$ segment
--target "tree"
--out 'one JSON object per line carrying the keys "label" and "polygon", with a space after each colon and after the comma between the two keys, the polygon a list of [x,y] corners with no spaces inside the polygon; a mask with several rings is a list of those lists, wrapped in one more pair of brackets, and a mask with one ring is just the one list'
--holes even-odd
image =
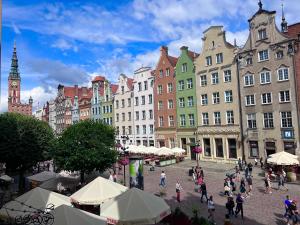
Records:
{"label": "tree", "polygon": [[19,173],[20,177],[19,184],[20,191],[23,191],[25,186],[24,177],[25,172],[30,169],[34,166],[39,162],[45,160],[50,150],[53,145],[54,137],[53,131],[46,122],[40,121],[32,117],[19,114],[15,113],[5,113],[0,115],[0,161],[6,164],[7,170]]}
{"label": "tree", "polygon": [[71,171],[80,171],[81,177],[81,182],[84,182],[84,173],[89,173],[96,169],[101,172],[110,167],[116,162],[117,157],[117,153],[114,149],[115,143],[115,133],[114,128],[101,122],[97,122],[90,120],[84,120],[67,128],[58,139],[56,148],[54,148],[53,157],[55,162],[60,168]]}

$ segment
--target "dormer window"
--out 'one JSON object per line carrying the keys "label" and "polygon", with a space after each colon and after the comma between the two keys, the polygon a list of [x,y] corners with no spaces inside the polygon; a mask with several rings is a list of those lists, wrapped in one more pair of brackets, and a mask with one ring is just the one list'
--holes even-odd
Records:
{"label": "dormer window", "polygon": [[278,59],[282,59],[283,57],[283,51],[281,50],[279,51],[277,51],[276,54],[276,58]]}
{"label": "dormer window", "polygon": [[206,65],[208,66],[212,65],[212,57],[211,56],[207,56],[206,59]]}
{"label": "dormer window", "polygon": [[124,93],[124,86],[121,86],[121,91],[123,95]]}
{"label": "dormer window", "polygon": [[258,31],[258,36],[259,40],[263,40],[267,38],[267,34],[266,29],[262,29]]}
{"label": "dormer window", "polygon": [[246,65],[252,65],[253,64],[253,60],[252,57],[250,57],[246,59]]}
{"label": "dormer window", "polygon": [[181,70],[183,71],[181,72],[187,72],[187,63],[183,63],[182,66]]}

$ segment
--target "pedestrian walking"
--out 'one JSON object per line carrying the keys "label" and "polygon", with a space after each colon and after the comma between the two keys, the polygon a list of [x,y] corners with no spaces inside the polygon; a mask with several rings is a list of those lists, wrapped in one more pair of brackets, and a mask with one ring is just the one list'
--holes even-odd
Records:
{"label": "pedestrian walking", "polygon": [[245,169],[245,175],[244,173],[245,177],[246,179],[249,175],[249,167],[247,165]]}
{"label": "pedestrian walking", "polygon": [[239,183],[240,179],[240,170],[238,166],[235,166],[235,177],[236,181],[238,181]]}
{"label": "pedestrian walking", "polygon": [[239,171],[242,171],[242,162],[240,158],[239,157],[238,162]]}
{"label": "pedestrian walking", "polygon": [[166,175],[164,171],[163,170],[160,176],[160,186],[165,187],[166,185]]}
{"label": "pedestrian walking", "polygon": [[227,183],[226,183],[224,187],[224,196],[227,196],[225,195],[230,196],[230,192],[231,190]]}
{"label": "pedestrian walking", "polygon": [[285,187],[285,180],[286,174],[284,170],[283,170],[279,172],[278,172],[277,176],[278,182],[278,190],[280,190],[281,185],[282,187],[285,191],[288,191],[288,189],[289,188]]}
{"label": "pedestrian walking", "polygon": [[114,181],[112,173],[110,171],[109,179],[110,181]]}
{"label": "pedestrian walking", "polygon": [[266,188],[265,193],[267,193],[271,194],[272,193],[271,188],[270,174],[266,173],[265,178],[265,186]]}
{"label": "pedestrian walking", "polygon": [[229,216],[233,216],[234,215],[234,211],[235,203],[233,199],[233,197],[228,197],[226,205],[226,210],[227,208],[228,214]]}
{"label": "pedestrian walking", "polygon": [[294,225],[296,225],[300,223],[300,217],[299,212],[297,208],[297,203],[294,199],[289,206],[289,210],[288,208],[289,214],[289,219],[292,220],[293,224]]}
{"label": "pedestrian walking", "polygon": [[243,203],[244,201],[240,193],[237,195],[236,201],[236,205],[235,216],[236,218],[237,216],[241,211],[241,216],[243,220]]}
{"label": "pedestrian walking", "polygon": [[113,177],[113,181],[116,182],[117,182],[117,175],[114,171]]}
{"label": "pedestrian walking", "polygon": [[206,185],[205,182],[203,182],[200,187],[201,191],[201,203],[203,203],[203,197],[207,198],[206,199],[206,202],[208,202],[207,191]]}
{"label": "pedestrian walking", "polygon": [[253,166],[251,162],[248,164],[248,171],[250,176],[252,176]]}
{"label": "pedestrian walking", "polygon": [[251,195],[252,193],[252,188],[253,190],[252,184],[253,186],[252,177],[250,174],[247,179],[248,189],[248,194]]}
{"label": "pedestrian walking", "polygon": [[258,165],[258,161],[256,157],[255,156],[254,162],[255,160],[255,166],[257,166]]}
{"label": "pedestrian walking", "polygon": [[244,178],[242,178],[240,184],[240,192],[242,197],[247,197],[246,192],[246,186]]}
{"label": "pedestrian walking", "polygon": [[176,187],[177,201],[178,202],[180,203],[181,199],[180,198],[181,189],[182,191],[183,189],[180,183],[179,182],[178,180],[176,183],[175,189]]}
{"label": "pedestrian walking", "polygon": [[[290,206],[292,202],[292,201],[289,196],[290,195],[287,195],[285,201],[284,202],[285,210],[284,217],[288,219],[287,220],[289,219],[289,211],[288,211]],[[288,221],[287,222],[288,224]]]}
{"label": "pedestrian walking", "polygon": [[211,222],[215,223],[214,219],[215,205],[213,200],[213,196],[210,196],[208,200],[208,218]]}
{"label": "pedestrian walking", "polygon": [[263,161],[263,157],[260,158],[260,163],[261,169],[262,169],[264,165]]}
{"label": "pedestrian walking", "polygon": [[236,185],[234,181],[234,179],[230,178],[230,184],[232,192],[235,193],[236,191]]}
{"label": "pedestrian walking", "polygon": [[202,168],[200,166],[200,175],[204,180],[204,172]]}

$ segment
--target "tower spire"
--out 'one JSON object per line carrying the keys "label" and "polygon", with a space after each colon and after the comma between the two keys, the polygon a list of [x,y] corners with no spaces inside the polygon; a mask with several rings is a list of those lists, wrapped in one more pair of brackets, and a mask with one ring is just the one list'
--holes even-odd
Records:
{"label": "tower spire", "polygon": [[12,58],[11,63],[11,67],[9,75],[9,79],[20,79],[20,76],[18,66],[17,50],[16,47],[16,41],[14,41],[14,45]]}
{"label": "tower spire", "polygon": [[259,0],[258,4],[259,8],[259,10],[262,10],[263,5],[261,1],[262,0]]}
{"label": "tower spire", "polygon": [[287,32],[288,28],[288,24],[285,18],[284,11],[284,7],[283,3],[281,4],[282,10],[282,15],[281,30],[283,32]]}

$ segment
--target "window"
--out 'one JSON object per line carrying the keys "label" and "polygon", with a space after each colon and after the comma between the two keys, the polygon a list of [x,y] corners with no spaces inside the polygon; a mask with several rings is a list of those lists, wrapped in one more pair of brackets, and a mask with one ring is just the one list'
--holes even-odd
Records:
{"label": "window", "polygon": [[103,111],[104,115],[106,112],[106,108],[107,107],[103,106]]}
{"label": "window", "polygon": [[146,130],[147,132],[146,125],[143,125],[143,134],[145,134],[147,133]]}
{"label": "window", "polygon": [[195,126],[195,121],[194,114],[190,114],[188,115],[189,117],[189,125],[191,126]]}
{"label": "window", "polygon": [[131,121],[131,112],[128,112],[128,121]]}
{"label": "window", "polygon": [[135,106],[138,106],[139,105],[139,101],[138,97],[135,97]]}
{"label": "window", "polygon": [[137,125],[136,128],[136,134],[139,135],[140,133],[139,125]]}
{"label": "window", "polygon": [[122,113],[122,121],[125,121],[125,113]]}
{"label": "window", "polygon": [[179,98],[179,106],[180,108],[184,108],[185,106],[184,98]]}
{"label": "window", "polygon": [[232,111],[226,111],[226,116],[227,124],[234,124],[234,112]]}
{"label": "window", "polygon": [[192,78],[188,78],[190,79],[187,79],[187,89],[192,89],[193,87],[193,83]]}
{"label": "window", "polygon": [[121,101],[121,107],[124,108],[125,108],[125,100],[123,98]]}
{"label": "window", "polygon": [[252,65],[253,64],[253,60],[252,57],[248,57],[246,60],[246,65]]}
{"label": "window", "polygon": [[109,95],[106,95],[105,100],[105,101],[109,101]]}
{"label": "window", "polygon": [[121,93],[124,94],[124,86],[121,86]]}
{"label": "window", "polygon": [[159,70],[159,75],[161,79],[163,76],[163,70]]}
{"label": "window", "polygon": [[216,156],[219,157],[224,157],[223,147],[223,143],[222,138],[215,138],[216,152]]}
{"label": "window", "polygon": [[217,125],[221,125],[221,116],[220,112],[214,112],[214,124]]}
{"label": "window", "polygon": [[213,92],[213,104],[219,104],[220,103],[220,99],[219,92],[215,92],[214,94]]}
{"label": "window", "polygon": [[163,117],[161,115],[159,118],[159,127],[163,127],[164,125]]}
{"label": "window", "polygon": [[174,105],[173,107],[173,100],[168,100],[168,109],[173,109]]}
{"label": "window", "polygon": [[153,119],[153,110],[149,110],[149,119]]}
{"label": "window", "polygon": [[138,91],[142,91],[142,83],[140,81],[138,84]]}
{"label": "window", "polygon": [[207,94],[202,94],[201,97],[201,105],[207,105],[208,103],[208,98]]}
{"label": "window", "polygon": [[231,70],[225,70],[224,73],[224,82],[231,82]]}
{"label": "window", "polygon": [[183,127],[181,126],[186,126],[186,119],[184,114],[180,115],[180,126]]}
{"label": "window", "polygon": [[148,82],[146,81],[144,81],[144,90],[148,90]]}
{"label": "window", "polygon": [[182,80],[179,81],[179,85],[178,89],[180,90],[184,90],[184,81]]}
{"label": "window", "polygon": [[279,94],[279,102],[283,103],[284,102],[290,102],[290,95],[289,90],[285,91],[280,91]]}
{"label": "window", "polygon": [[219,80],[218,73],[212,73],[211,78],[211,83],[214,84],[218,84],[219,82]]}
{"label": "window", "polygon": [[125,135],[126,135],[125,126],[122,126],[122,134]]}
{"label": "window", "polygon": [[254,78],[253,74],[248,74],[244,76],[244,86],[253,86],[254,84]]}
{"label": "window", "polygon": [[169,125],[170,127],[174,127],[174,116],[170,116],[168,117],[169,121]]}
{"label": "window", "polygon": [[116,100],[116,109],[120,108],[119,107],[119,100]]}
{"label": "window", "polygon": [[152,125],[150,125],[150,134],[153,134],[154,132],[154,126]]}
{"label": "window", "polygon": [[167,87],[168,85],[168,93],[171,93],[173,90],[173,84],[172,83],[168,83]]}
{"label": "window", "polygon": [[263,71],[265,72],[261,72],[260,75],[260,83],[263,84],[271,83],[271,76],[270,71]]}
{"label": "window", "polygon": [[136,111],[135,114],[135,118],[136,116],[135,120],[139,120],[139,111]]}
{"label": "window", "polygon": [[233,99],[232,90],[227,90],[229,91],[225,91],[225,102],[228,103],[233,102]]}
{"label": "window", "polygon": [[222,53],[218,53],[217,55],[216,53],[216,63],[218,64],[223,63],[223,54]]}
{"label": "window", "polygon": [[209,120],[208,113],[202,113],[202,125],[209,125]]}
{"label": "window", "polygon": [[201,86],[206,86],[207,84],[207,76],[205,75],[201,75],[200,78],[200,82]]}
{"label": "window", "polygon": [[262,104],[271,104],[272,102],[272,93],[263,93],[261,97],[262,99],[261,98]]}
{"label": "window", "polygon": [[273,113],[271,112],[269,113],[264,113],[264,128],[274,128],[273,117]]}
{"label": "window", "polygon": [[146,120],[146,111],[144,109],[142,112],[142,120]]}
{"label": "window", "polygon": [[209,56],[207,57],[206,58],[206,65],[208,66],[212,65],[212,58],[213,57]]}
{"label": "window", "polygon": [[262,29],[258,31],[258,39],[261,40],[262,40],[267,38],[267,34],[266,29]]}
{"label": "window", "polygon": [[292,114],[289,110],[289,112],[280,112],[281,116],[281,127],[284,128],[291,128],[293,127],[292,122]]}
{"label": "window", "polygon": [[289,72],[288,68],[280,68],[280,70],[279,68],[277,72],[278,74],[278,81],[282,81],[289,80]]}
{"label": "window", "polygon": [[283,52],[284,51],[280,50],[276,52],[276,58],[278,59],[282,59],[283,57]]}
{"label": "window", "polygon": [[113,111],[112,105],[110,105],[109,108],[109,112],[112,113]]}
{"label": "window", "polygon": [[256,114],[254,113],[250,114],[247,114],[247,125],[249,129],[253,129],[257,128],[256,123]]}
{"label": "window", "polygon": [[246,95],[245,98],[245,102],[246,100],[245,105],[248,106],[255,105],[255,95]]}
{"label": "window", "polygon": [[187,72],[187,63],[183,63],[181,67],[181,72]]}
{"label": "window", "polygon": [[154,83],[154,82],[153,78],[150,82],[150,86],[153,87]]}
{"label": "window", "polygon": [[259,155],[258,141],[249,141],[250,155],[250,157],[256,157],[256,159]]}
{"label": "window", "polygon": [[210,139],[208,138],[203,138],[204,148],[204,155],[207,156],[211,156],[211,152]]}
{"label": "window", "polygon": [[153,100],[152,95],[151,93],[149,96],[148,94],[148,100],[149,104],[152,104]]}
{"label": "window", "polygon": [[128,107],[131,107],[131,98],[128,98]]}
{"label": "window", "polygon": [[157,89],[157,93],[160,94],[162,94],[163,90],[163,89],[162,85],[158,85]]}
{"label": "window", "polygon": [[163,103],[164,102],[160,101],[158,103],[158,110],[162,110],[163,108]]}
{"label": "window", "polygon": [[141,101],[141,105],[145,105],[145,96],[141,96],[142,100]]}
{"label": "window", "polygon": [[193,98],[193,96],[188,96],[188,107],[193,107],[194,103]]}
{"label": "window", "polygon": [[269,59],[269,54],[268,50],[261,50],[263,51],[259,51],[258,55],[259,53],[259,61],[265,61]]}
{"label": "window", "polygon": [[128,126],[128,134],[131,135],[132,133],[132,127],[130,126]]}
{"label": "window", "polygon": [[167,68],[166,71],[166,76],[170,76],[170,68]]}
{"label": "window", "polygon": [[116,117],[116,122],[119,122],[119,114],[117,112]]}

